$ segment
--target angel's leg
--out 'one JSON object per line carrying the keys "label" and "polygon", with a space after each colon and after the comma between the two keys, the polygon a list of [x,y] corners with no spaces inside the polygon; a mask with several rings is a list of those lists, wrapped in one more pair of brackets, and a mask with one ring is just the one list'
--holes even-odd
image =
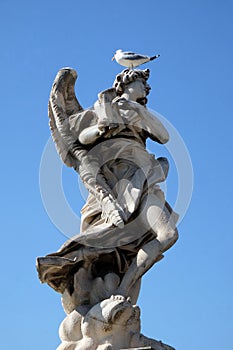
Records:
{"label": "angel's leg", "polygon": [[128,296],[129,291],[140,278],[158,261],[164,256],[161,254],[174,244],[178,238],[178,233],[175,226],[175,222],[168,209],[163,204],[159,197],[151,193],[145,200],[141,208],[144,213],[140,218],[146,221],[146,225],[154,235],[154,239],[147,243],[138,251],[137,255],[126,272],[122,280],[117,293]]}
{"label": "angel's leg", "polygon": [[131,264],[129,268],[125,274],[118,289],[116,293],[125,296],[129,296],[129,291],[135,284],[147,271],[147,270],[151,268],[156,261],[158,257],[161,256],[161,245],[155,238],[138,251],[137,255]]}

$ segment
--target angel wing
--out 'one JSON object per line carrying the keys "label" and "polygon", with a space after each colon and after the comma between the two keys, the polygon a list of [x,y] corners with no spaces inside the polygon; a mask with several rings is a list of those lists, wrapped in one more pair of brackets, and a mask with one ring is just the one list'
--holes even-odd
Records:
{"label": "angel wing", "polygon": [[52,87],[49,100],[48,114],[50,119],[49,123],[52,136],[54,142],[58,153],[65,164],[69,167],[75,167],[77,164],[77,157],[75,157],[75,152],[82,147],[77,140],[75,140],[70,132],[69,127],[68,118],[72,115],[79,112],[84,111],[77,99],[75,95],[74,87],[77,77],[77,73],[74,69],[70,68],[61,68],[57,74]]}
{"label": "angel wing", "polygon": [[[101,172],[93,173],[95,171],[89,165],[88,155],[86,158],[88,151],[73,135],[70,128],[70,116],[75,115],[84,111],[75,96],[74,87],[77,77],[77,72],[71,68],[62,68],[58,73],[55,79],[50,93],[48,114],[50,119],[50,126],[52,137],[58,153],[65,164],[69,167],[74,167],[79,174],[84,184],[91,193],[101,202],[110,203],[107,205],[105,204],[106,209],[103,208],[103,216],[108,217],[112,215],[112,223],[117,226],[121,227],[123,224],[123,211],[117,202],[115,198],[112,197],[111,190],[104,176]],[[88,115],[91,113],[87,111],[86,120],[88,120]],[[97,170],[101,167],[97,164]]]}

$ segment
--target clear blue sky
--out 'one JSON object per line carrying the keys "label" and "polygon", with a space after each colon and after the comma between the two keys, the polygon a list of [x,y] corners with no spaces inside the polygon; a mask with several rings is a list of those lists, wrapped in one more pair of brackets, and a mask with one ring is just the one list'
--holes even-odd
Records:
{"label": "clear blue sky", "polygon": [[[233,109],[232,105],[233,87],[233,1],[202,0],[100,1],[23,1],[0,0],[1,49],[0,54],[1,72],[1,188],[1,282],[1,347],[5,349],[36,350],[53,350],[59,344],[58,327],[64,316],[59,295],[47,286],[39,283],[35,268],[35,256],[41,256],[57,250],[66,238],[51,222],[42,204],[39,185],[39,169],[42,153],[49,136],[47,113],[47,103],[52,82],[59,68],[70,65],[79,72],[76,93],[82,105],[87,108],[96,100],[98,92],[111,86],[115,76],[122,68],[110,59],[117,48],[151,54],[161,53],[160,59],[147,65],[151,69],[149,105],[167,118],[181,135],[191,156],[194,172],[194,189],[191,204],[185,217],[179,226],[180,239],[160,263],[153,267],[144,278],[139,302],[142,312],[142,330],[145,335],[163,340],[180,350],[214,349],[232,349],[233,338],[232,217],[232,155]],[[64,169],[63,175],[65,196],[77,214],[83,204],[77,189],[77,177],[73,169]],[[168,182],[168,201],[173,202],[172,186],[177,186],[175,166],[172,162]],[[159,156],[166,155],[165,148],[155,145],[155,151]]]}

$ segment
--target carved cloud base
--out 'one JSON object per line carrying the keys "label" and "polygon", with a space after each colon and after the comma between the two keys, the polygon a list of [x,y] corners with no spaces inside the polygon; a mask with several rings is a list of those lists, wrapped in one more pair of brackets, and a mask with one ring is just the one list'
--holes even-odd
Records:
{"label": "carved cloud base", "polygon": [[56,350],[127,350],[173,350],[175,349],[158,341],[143,336],[140,332],[140,310],[138,306],[132,305],[130,300],[118,295],[104,300],[90,308],[83,306],[72,311],[63,321],[60,326],[59,331],[60,338],[62,342]]}

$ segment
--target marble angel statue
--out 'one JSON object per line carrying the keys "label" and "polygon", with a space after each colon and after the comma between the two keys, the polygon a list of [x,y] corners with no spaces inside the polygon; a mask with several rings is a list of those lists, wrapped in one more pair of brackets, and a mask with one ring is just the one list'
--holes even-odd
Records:
{"label": "marble angel statue", "polygon": [[[149,138],[158,143],[163,144],[169,140],[168,132],[157,117],[151,114],[146,105],[150,87],[147,82],[150,70],[125,70],[117,75],[112,88],[100,93],[96,102],[92,108],[83,109],[76,98],[74,90],[77,73],[72,68],[64,68],[58,72],[53,85],[49,102],[50,127],[55,145],[62,160],[66,165],[75,169],[89,192],[88,199],[82,210],[80,233],[66,242],[57,252],[38,259],[37,266],[40,279],[62,294],[64,310],[69,314],[78,308],[84,308],[88,312],[93,306],[106,300],[113,295],[119,295],[124,298],[131,297],[132,303],[136,303],[140,287],[141,278],[149,268],[163,257],[163,253],[175,243],[178,237],[176,226],[178,216],[166,201],[163,193],[158,184],[166,179],[168,171],[168,163],[166,158],[157,158],[146,150],[146,140]],[[147,344],[144,340],[139,345]]]}

